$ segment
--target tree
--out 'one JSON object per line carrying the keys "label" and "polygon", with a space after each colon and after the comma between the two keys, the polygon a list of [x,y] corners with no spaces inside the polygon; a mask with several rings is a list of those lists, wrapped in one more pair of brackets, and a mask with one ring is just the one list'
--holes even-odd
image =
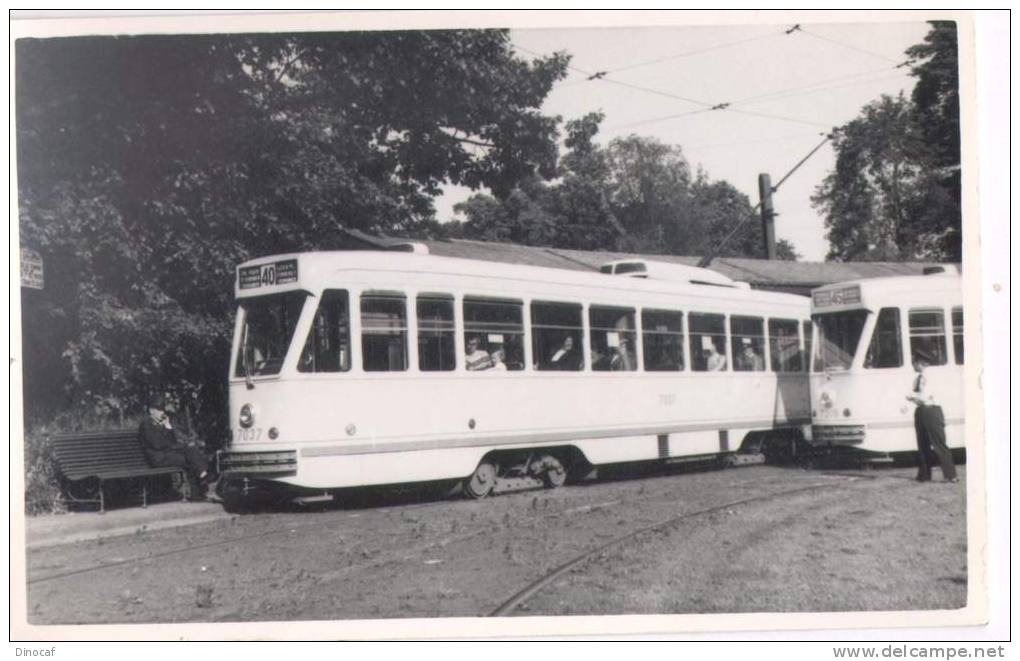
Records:
{"label": "tree", "polygon": [[132,409],[157,384],[175,384],[184,400],[203,403],[221,427],[229,340],[233,270],[238,263],[256,255],[332,247],[343,228],[400,233],[434,230],[432,197],[445,180],[507,193],[523,180],[555,175],[557,120],[538,111],[553,83],[565,74],[566,55],[523,61],[513,53],[507,30],[25,39],[16,43],[18,186],[21,240],[44,255],[47,290],[24,299],[23,334],[26,339],[26,412],[31,421],[74,406],[101,414]]}
{"label": "tree", "polygon": [[[552,184],[532,182],[515,190],[506,200],[478,194],[456,208],[468,218],[460,229],[465,237],[576,249],[688,255],[716,254],[727,256],[764,256],[761,225],[753,216],[747,197],[726,182],[712,181],[704,171],[693,172],[681,149],[650,138],[633,135],[614,140],[604,149],[593,142],[603,115],[593,113],[567,123],[566,152],[560,162],[559,179]],[[796,259],[796,252],[788,242],[780,241],[777,247],[781,259]]]}
{"label": "tree", "polygon": [[907,49],[912,75],[918,78],[911,95],[917,120],[925,141],[931,148],[940,167],[960,166],[960,155],[959,86],[957,32],[956,23],[947,21],[934,21],[922,44],[915,45]]}
{"label": "tree", "polygon": [[960,235],[961,222],[959,162],[959,115],[956,66],[956,35],[953,23],[935,23],[922,44],[907,49],[918,81],[910,98],[885,96],[863,108],[859,116],[834,132],[833,145],[837,158],[835,167],[817,188],[811,201],[823,212],[830,246],[829,259],[843,260],[925,259],[959,262],[961,258]]}

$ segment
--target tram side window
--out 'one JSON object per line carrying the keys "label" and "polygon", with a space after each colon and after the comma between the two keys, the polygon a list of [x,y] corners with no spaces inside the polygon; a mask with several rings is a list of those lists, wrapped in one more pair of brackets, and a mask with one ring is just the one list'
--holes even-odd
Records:
{"label": "tram side window", "polygon": [[648,371],[681,371],[684,367],[683,342],[684,338],[683,312],[675,311],[642,309],[642,329],[644,369]]}
{"label": "tram side window", "polygon": [[951,311],[951,316],[953,327],[953,339],[955,362],[957,364],[964,364],[964,332],[963,307],[954,307]]}
{"label": "tram side window", "polygon": [[947,352],[944,319],[944,312],[940,309],[914,309],[909,312],[908,318],[910,337],[911,360],[915,362],[920,359],[924,360],[930,365],[944,365],[947,361]]}
{"label": "tram side window", "polygon": [[404,296],[396,294],[364,294],[361,299],[362,349],[363,370],[368,371],[402,371],[407,369],[407,357],[406,348],[407,342],[406,301]]}
{"label": "tram side window", "polygon": [[689,317],[690,348],[692,367],[693,371],[723,371],[727,369],[725,316],[721,314],[691,313]]}
{"label": "tram side window", "polygon": [[467,369],[471,371],[486,370],[504,370],[514,371],[523,370],[525,366],[524,345],[523,308],[521,301],[509,301],[466,297],[463,304],[465,343],[465,358]]}
{"label": "tram side window", "polygon": [[418,325],[418,342],[419,370],[424,371],[450,371],[455,369],[456,359],[454,316],[454,304],[452,296],[437,294],[432,295],[421,295],[417,297],[416,306]]}
{"label": "tram side window", "polygon": [[769,319],[768,323],[771,369],[775,372],[795,372],[802,370],[802,359],[797,321],[785,319]]}
{"label": "tram side window", "polygon": [[802,322],[802,330],[804,338],[804,350],[802,364],[802,371],[809,371],[810,367],[810,361],[812,356],[813,342],[813,323],[807,319]]}
{"label": "tram side window", "polygon": [[764,324],[763,319],[754,317],[732,316],[730,319],[731,331],[732,353],[735,371],[765,371],[765,366],[764,349],[765,351]]}
{"label": "tram side window", "polygon": [[583,328],[582,319],[582,306],[577,304],[542,302],[533,302],[531,306],[532,346],[536,369],[554,371],[578,371],[583,369],[584,363],[582,351]]}
{"label": "tram side window", "polygon": [[346,372],[351,368],[350,353],[350,326],[348,293],[344,290],[326,290],[322,296],[302,352],[298,367],[300,372]]}
{"label": "tram side window", "polygon": [[902,366],[903,362],[902,355],[900,318],[899,308],[882,308],[879,313],[873,335],[864,362],[864,368],[894,368]]}
{"label": "tram side window", "polygon": [[633,309],[610,307],[590,306],[589,314],[591,362],[593,371],[632,371],[637,370],[635,314]]}

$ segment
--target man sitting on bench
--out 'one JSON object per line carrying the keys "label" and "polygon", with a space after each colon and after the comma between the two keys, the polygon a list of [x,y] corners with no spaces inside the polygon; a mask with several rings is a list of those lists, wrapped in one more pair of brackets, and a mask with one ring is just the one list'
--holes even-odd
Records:
{"label": "man sitting on bench", "polygon": [[191,500],[204,500],[204,488],[212,480],[208,471],[208,462],[204,452],[194,447],[179,442],[166,410],[166,403],[163,394],[157,394],[150,398],[148,411],[139,428],[139,440],[148,461],[152,467],[181,467],[186,469],[191,485]]}

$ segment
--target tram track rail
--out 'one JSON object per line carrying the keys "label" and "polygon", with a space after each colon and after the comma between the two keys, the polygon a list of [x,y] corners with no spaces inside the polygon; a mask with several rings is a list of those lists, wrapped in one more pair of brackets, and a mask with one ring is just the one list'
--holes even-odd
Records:
{"label": "tram track rail", "polygon": [[[568,571],[603,552],[649,532],[687,520],[743,505],[766,501],[793,494],[820,489],[832,484],[825,483],[771,493],[759,494],[691,512],[684,513],[643,527],[598,546],[562,564],[517,593],[489,615],[496,616],[510,612],[519,604]],[[304,524],[291,524],[269,530],[198,544],[192,544],[136,556],[33,577],[26,581],[26,585],[36,585],[52,581],[143,563],[149,561],[295,533],[300,530],[313,529],[319,530],[336,522],[315,521]],[[541,514],[534,518],[541,520],[556,518],[576,513],[599,511],[608,507],[621,504],[621,499],[609,502],[583,505]],[[480,532],[475,531],[452,536],[415,546],[413,551],[419,552],[438,547],[442,547],[477,536]],[[415,554],[406,549],[399,557],[379,559],[349,567],[333,574],[341,574],[395,560],[406,560]],[[874,479],[882,477],[909,479],[898,476],[832,471],[825,471],[817,474],[832,477]],[[404,513],[449,506],[449,502],[441,500],[434,502],[400,506],[399,512]]]}
{"label": "tram track rail", "polygon": [[[26,585],[35,585],[47,582],[141,563],[152,560],[180,555],[215,548],[294,533],[299,530],[312,529],[321,530],[324,524],[320,521],[305,524],[289,525],[260,532],[207,543],[189,545],[104,563],[85,566],[70,570],[43,575],[26,580]],[[406,560],[414,556],[414,552],[419,552],[438,547],[445,547],[452,543],[461,542],[483,534],[485,530],[478,530],[448,537],[416,546],[402,553],[399,557],[380,559],[347,567],[342,571],[335,571],[323,577],[327,581],[337,577],[333,575],[347,574],[352,571],[380,565],[393,560]],[[618,499],[607,503],[597,503],[574,507],[542,514],[535,518],[539,520],[552,519],[579,512],[593,512],[624,502]],[[449,502],[440,500],[436,502],[401,506],[399,512],[404,513],[449,506]]]}
{"label": "tram track rail", "polygon": [[[580,567],[606,552],[622,546],[643,536],[691,520],[745,505],[762,503],[793,495],[811,492],[831,487],[831,481],[770,493],[760,494],[689,512],[685,512],[655,523],[634,530],[588,550],[559,565],[527,585],[486,615],[486,617],[501,617],[510,615],[529,599],[537,594],[573,569]],[[837,475],[843,477],[858,477],[855,475]]]}
{"label": "tram track rail", "polygon": [[[96,564],[28,579],[25,584],[32,585],[74,576],[96,572],[141,563],[150,560],[186,554],[192,552],[214,548],[291,533],[309,528],[322,529],[323,521],[316,521],[304,524],[290,525],[256,533],[200,544],[194,544],[100,564]],[[443,501],[436,502],[402,506],[400,512],[406,512],[443,506]]]}

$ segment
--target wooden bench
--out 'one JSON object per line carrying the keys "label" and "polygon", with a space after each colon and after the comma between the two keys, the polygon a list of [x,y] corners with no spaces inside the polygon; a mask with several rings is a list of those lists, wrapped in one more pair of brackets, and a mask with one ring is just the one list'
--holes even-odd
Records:
{"label": "wooden bench", "polygon": [[52,435],[49,440],[58,472],[63,479],[71,483],[79,483],[91,479],[98,481],[98,498],[76,498],[69,493],[68,502],[98,503],[100,514],[105,512],[104,482],[117,480],[140,480],[142,486],[141,495],[142,507],[147,507],[147,481],[154,476],[177,475],[185,487],[182,491],[182,500],[187,498],[187,480],[182,467],[150,467],[138,439],[138,430],[102,430],[100,431],[61,433]]}

